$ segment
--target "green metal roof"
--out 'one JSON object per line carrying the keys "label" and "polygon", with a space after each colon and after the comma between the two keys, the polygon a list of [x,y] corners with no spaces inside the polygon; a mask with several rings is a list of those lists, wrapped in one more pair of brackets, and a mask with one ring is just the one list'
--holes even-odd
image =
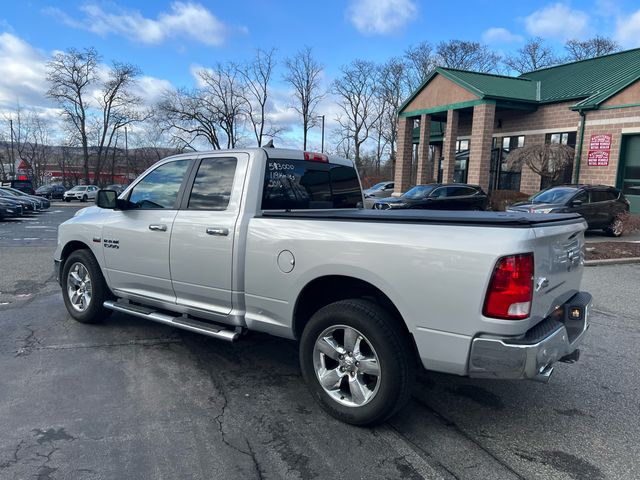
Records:
{"label": "green metal roof", "polygon": [[470,90],[472,89],[483,98],[515,99],[523,101],[536,101],[536,82],[529,79],[461,70],[446,68],[439,68],[440,73],[447,78]]}
{"label": "green metal roof", "polygon": [[555,66],[526,73],[518,77],[513,77],[440,67],[436,68],[416,91],[399,108],[401,113],[437,74],[441,75],[483,99],[492,99],[533,104],[549,103],[572,100],[578,100],[573,109],[590,109],[597,108],[603,102],[640,78],[640,48],[615,53],[590,59]]}
{"label": "green metal roof", "polygon": [[593,108],[640,78],[640,49],[634,49],[547,68],[523,74],[521,77],[541,82],[541,102],[549,102],[586,98],[577,104],[573,108]]}

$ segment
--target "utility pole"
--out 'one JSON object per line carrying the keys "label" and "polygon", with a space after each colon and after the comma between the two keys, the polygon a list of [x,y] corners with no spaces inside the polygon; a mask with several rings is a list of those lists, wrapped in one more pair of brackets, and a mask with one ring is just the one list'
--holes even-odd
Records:
{"label": "utility pole", "polygon": [[321,153],[324,153],[324,142],[325,124],[325,115],[322,115],[317,117],[322,119],[321,126]]}
{"label": "utility pole", "polygon": [[13,123],[12,119],[9,120],[10,124],[10,136],[11,142],[10,140],[11,146],[11,155],[12,169],[15,169],[15,164],[14,143],[14,136]]}

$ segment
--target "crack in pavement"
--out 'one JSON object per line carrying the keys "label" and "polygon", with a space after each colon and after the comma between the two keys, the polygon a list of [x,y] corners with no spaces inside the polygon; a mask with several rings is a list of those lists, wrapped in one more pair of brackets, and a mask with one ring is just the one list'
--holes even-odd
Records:
{"label": "crack in pavement", "polygon": [[23,345],[15,352],[15,357],[28,356],[33,350],[37,348],[37,345],[42,345],[41,341],[35,336],[35,329],[30,325],[26,325],[25,327],[30,333],[22,341]]}
{"label": "crack in pavement", "polygon": [[470,434],[465,431],[453,421],[447,418],[441,413],[421,399],[412,395],[412,399],[421,406],[428,411],[445,426],[453,429],[457,433],[470,442],[510,473],[520,480],[525,480],[527,479],[505,461],[501,459],[493,452]]}
{"label": "crack in pavement", "polygon": [[181,344],[182,340],[178,338],[159,338],[131,340],[122,342],[100,343],[83,343],[71,344],[49,345],[43,345],[42,342],[35,337],[35,331],[28,326],[26,327],[32,332],[23,341],[25,345],[17,350],[15,357],[27,356],[35,351],[54,350],[52,351],[82,349],[92,349],[117,347],[138,346],[150,347],[174,344]]}

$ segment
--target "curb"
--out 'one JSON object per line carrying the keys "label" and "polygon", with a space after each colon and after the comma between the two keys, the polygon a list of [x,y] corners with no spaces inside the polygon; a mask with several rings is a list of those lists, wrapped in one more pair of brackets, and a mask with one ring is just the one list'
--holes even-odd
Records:
{"label": "curb", "polygon": [[617,258],[609,259],[589,260],[585,260],[584,265],[587,266],[613,265],[620,264],[631,264],[640,263],[640,257],[631,257],[627,258]]}

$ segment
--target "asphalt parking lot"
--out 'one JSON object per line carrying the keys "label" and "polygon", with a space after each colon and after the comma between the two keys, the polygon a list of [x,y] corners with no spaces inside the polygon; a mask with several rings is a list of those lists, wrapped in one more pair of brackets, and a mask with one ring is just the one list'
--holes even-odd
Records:
{"label": "asphalt parking lot", "polygon": [[51,273],[56,224],[74,214],[76,207],[55,207],[31,220],[0,222],[0,479],[75,479],[348,478],[543,479],[640,479],[640,354],[637,347],[640,337],[637,289],[640,282],[640,264],[585,268],[584,286],[595,298],[591,327],[577,365],[558,365],[550,384],[478,380],[428,373],[420,374],[410,406],[386,424],[371,430],[344,425],[323,413],[309,395],[299,373],[296,343],[253,333],[234,345],[115,313],[104,325],[82,325],[68,318],[58,288]]}

